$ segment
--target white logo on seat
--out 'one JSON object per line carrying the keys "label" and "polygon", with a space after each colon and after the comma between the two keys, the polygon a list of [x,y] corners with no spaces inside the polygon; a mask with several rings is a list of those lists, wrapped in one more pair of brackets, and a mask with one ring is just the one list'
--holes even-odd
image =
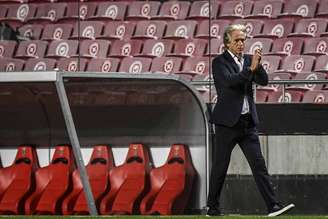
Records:
{"label": "white logo on seat", "polygon": [[24,21],[26,18],[29,12],[29,6],[26,4],[22,4],[22,6],[21,4],[17,10],[17,14],[16,15],[17,19],[22,20],[20,21]]}
{"label": "white logo on seat", "polygon": [[325,101],[325,96],[324,95],[320,93],[321,94],[319,94],[314,98],[314,102],[317,103],[324,103]]}
{"label": "white logo on seat", "polygon": [[252,23],[247,23],[245,26],[247,35],[249,35],[253,32],[254,28]]}
{"label": "white logo on seat", "polygon": [[326,49],[327,49],[327,45],[326,41],[320,41],[317,46],[316,48],[316,52],[325,53]]}
{"label": "white logo on seat", "polygon": [[131,52],[131,44],[127,43],[128,44],[125,44],[122,46],[121,55],[125,56],[129,56]]}
{"label": "white logo on seat", "polygon": [[174,64],[173,60],[167,60],[164,64],[164,72],[167,73],[172,73],[173,68],[174,66]]}
{"label": "white logo on seat", "polygon": [[105,16],[110,17],[110,18],[114,19],[117,17],[118,11],[118,7],[116,5],[112,5],[110,6],[106,9]]}
{"label": "white logo on seat", "polygon": [[284,28],[282,24],[278,24],[274,26],[271,32],[271,34],[276,35],[279,37],[282,37],[284,33]]}
{"label": "white logo on seat", "polygon": [[307,32],[313,34],[315,34],[317,32],[318,26],[317,28],[317,23],[316,22],[312,22],[308,25],[307,30]]}
{"label": "white logo on seat", "polygon": [[126,29],[125,25],[119,25],[118,27],[117,25],[116,31],[116,35],[122,38],[124,36]]}
{"label": "white logo on seat", "polygon": [[56,50],[56,55],[61,56],[68,56],[69,46],[67,42],[62,42],[58,44]]}
{"label": "white logo on seat", "polygon": [[0,56],[3,57],[5,50],[4,46],[2,45],[0,45]]}
{"label": "white logo on seat", "polygon": [[164,44],[161,42],[159,42],[155,44],[152,49],[152,53],[151,54],[158,57],[164,56],[163,55],[165,48]]}
{"label": "white logo on seat", "polygon": [[283,51],[289,54],[290,54],[293,48],[293,42],[291,41],[286,41],[283,47]]}
{"label": "white logo on seat", "polygon": [[85,18],[88,12],[88,8],[87,5],[82,5],[80,8],[80,16],[82,19],[86,19]]}
{"label": "white logo on seat", "polygon": [[279,103],[283,102],[290,103],[292,100],[291,94],[286,92],[285,93],[285,97],[283,97],[283,95],[280,96],[278,100]]}
{"label": "white logo on seat", "polygon": [[57,40],[60,40],[62,37],[63,33],[63,29],[61,27],[57,27],[54,31],[53,34],[53,38]]}
{"label": "white logo on seat", "polygon": [[238,3],[234,8],[234,14],[237,15],[241,16],[242,15],[244,10],[244,6],[242,2]]}
{"label": "white logo on seat", "polygon": [[15,71],[16,65],[15,67],[15,63],[11,62],[7,64],[6,69],[7,72]]}
{"label": "white logo on seat", "polygon": [[214,24],[213,26],[212,24],[210,31],[211,37],[218,37],[219,35],[219,30],[220,28],[218,24]]}
{"label": "white logo on seat", "polygon": [[93,26],[88,26],[86,27],[85,27],[82,33],[82,36],[84,37],[93,38],[94,40],[95,31]]}
{"label": "white logo on seat", "polygon": [[271,16],[273,11],[273,8],[271,4],[266,4],[268,5],[265,5],[263,9],[263,13],[264,15],[268,15]]}
{"label": "white logo on seat", "polygon": [[45,71],[46,69],[46,63],[42,61],[41,61],[37,63],[36,63],[33,69],[35,70],[33,71]]}
{"label": "white logo on seat", "polygon": [[305,64],[305,60],[304,62],[303,58],[299,58],[299,59],[295,61],[294,66],[294,70],[298,72],[301,72],[304,68]]}
{"label": "white logo on seat", "polygon": [[95,42],[89,45],[89,54],[94,57],[96,57],[99,51],[99,44],[96,42]]}
{"label": "white logo on seat", "polygon": [[201,6],[200,12],[200,16],[209,17],[210,13],[211,7],[210,7],[208,2],[207,2]]}
{"label": "white logo on seat", "polygon": [[141,9],[141,15],[146,16],[148,16],[150,14],[151,8],[150,4],[147,3],[143,5]]}
{"label": "white logo on seat", "polygon": [[[309,74],[306,78],[306,80],[318,80],[318,76],[316,74],[312,73],[313,74]],[[315,84],[305,84],[305,87],[309,89],[313,89],[315,86]]]}
{"label": "white logo on seat", "polygon": [[178,4],[173,4],[170,9],[170,14],[176,17],[176,15],[177,17],[180,11],[180,5]]}
{"label": "white logo on seat", "polygon": [[48,11],[47,17],[50,18],[51,21],[54,21],[56,18],[56,12],[53,8],[52,10]]}
{"label": "white logo on seat", "polygon": [[28,45],[26,49],[26,52],[28,56],[35,56],[36,54],[37,49],[37,45],[34,43],[32,43]]}
{"label": "white logo on seat", "polygon": [[309,9],[307,5],[301,5],[301,7],[300,5],[296,11],[296,13],[303,16],[307,16],[309,11]]}
{"label": "white logo on seat", "polygon": [[71,61],[68,65],[68,71],[73,72],[77,71],[78,67],[77,61]]}
{"label": "white logo on seat", "polygon": [[147,27],[146,31],[146,35],[149,36],[153,37],[155,35],[157,28],[155,24],[151,24]]}
{"label": "white logo on seat", "polygon": [[257,48],[258,49],[263,48],[263,43],[261,41],[257,41],[253,43],[250,48],[249,52],[252,54],[254,54]]}
{"label": "white logo on seat", "polygon": [[188,38],[187,37],[188,31],[186,26],[184,25],[180,25],[176,30],[174,35],[178,37]]}
{"label": "white logo on seat", "polygon": [[129,73],[140,73],[142,70],[142,65],[141,61],[134,61],[131,65],[129,69]]}
{"label": "white logo on seat", "polygon": [[112,65],[110,61],[106,60],[102,65],[101,70],[103,72],[110,72]]}
{"label": "white logo on seat", "polygon": [[192,42],[191,42],[187,44],[185,48],[185,53],[189,55],[192,55],[195,51],[195,47],[196,47],[194,43]]}
{"label": "white logo on seat", "polygon": [[29,38],[33,37],[33,31],[30,27],[28,30],[27,28],[23,34],[23,36]]}
{"label": "white logo on seat", "polygon": [[205,70],[206,66],[205,62],[198,62],[196,66],[195,67],[195,72],[198,74],[203,74]]}

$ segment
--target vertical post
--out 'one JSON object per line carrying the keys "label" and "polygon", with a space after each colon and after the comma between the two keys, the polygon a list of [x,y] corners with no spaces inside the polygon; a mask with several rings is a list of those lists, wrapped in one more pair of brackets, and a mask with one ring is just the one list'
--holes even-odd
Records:
{"label": "vertical post", "polygon": [[80,144],[77,135],[73,119],[68,100],[62,77],[59,72],[56,81],[56,88],[59,99],[67,130],[73,150],[74,156],[78,169],[82,183],[84,191],[86,195],[87,202],[90,214],[95,216],[98,215],[97,210],[89,182],[87,173],[84,164],[80,148]]}

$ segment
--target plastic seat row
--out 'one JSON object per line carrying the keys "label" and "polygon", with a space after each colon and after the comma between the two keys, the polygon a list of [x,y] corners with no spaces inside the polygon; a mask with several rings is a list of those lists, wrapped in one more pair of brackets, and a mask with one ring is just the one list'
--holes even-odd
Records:
{"label": "plastic seat row", "polygon": [[[89,176],[90,185],[98,211],[102,214],[152,214],[161,214],[165,215],[183,213],[190,196],[196,173],[193,167],[190,154],[187,146],[179,144],[172,145],[166,162],[163,166],[151,169],[149,153],[147,148],[141,144],[130,144],[125,161],[122,165],[115,167],[111,147],[104,145],[95,146],[86,169]],[[81,215],[89,213],[87,203],[78,171],[75,167],[70,146],[66,145],[57,145],[51,163],[47,166],[39,168],[35,147],[24,145],[18,148],[16,157],[12,165],[0,169],[0,214],[62,214],[66,215],[75,214]]]}
{"label": "plastic seat row", "polygon": [[311,90],[307,91],[295,90],[286,90],[284,94],[284,96],[282,91],[274,91],[258,90],[256,94],[256,102],[259,103],[301,103],[322,104],[327,104],[328,102],[328,90],[315,90],[311,91]]}
{"label": "plastic seat row", "polygon": [[[10,18],[18,18],[21,20],[27,20],[30,18],[41,18],[49,15],[49,11],[54,11],[57,13],[52,13],[53,20],[57,20],[64,17],[74,17],[78,16],[78,9],[82,19],[91,19],[95,17],[107,19],[116,19],[120,20],[127,19],[180,19],[193,18],[209,18],[209,4],[207,0],[190,2],[188,1],[170,1],[162,3],[158,1],[111,1],[103,2],[92,1],[80,3],[80,8],[79,10],[76,3],[67,3],[65,2],[44,4],[33,4],[22,4],[29,6],[28,13],[19,13],[25,15],[21,17],[16,17],[18,11],[22,10],[19,4],[9,4],[0,15],[6,15]],[[258,17],[262,18],[291,17],[304,17],[327,16],[327,0],[316,0],[310,2],[306,0],[290,0],[286,1],[282,0],[244,1],[231,0],[229,1],[211,1],[211,18],[227,18],[231,19],[240,18],[251,18]],[[6,2],[15,2],[18,0],[7,0]],[[42,0],[36,0],[33,2],[42,2]],[[24,3],[24,0],[19,1]]]}

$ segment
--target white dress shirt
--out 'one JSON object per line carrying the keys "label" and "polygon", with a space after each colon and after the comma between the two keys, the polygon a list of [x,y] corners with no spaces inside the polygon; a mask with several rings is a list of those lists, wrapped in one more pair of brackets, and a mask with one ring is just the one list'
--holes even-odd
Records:
{"label": "white dress shirt", "polygon": [[[240,58],[239,58],[230,51],[228,49],[229,54],[231,55],[235,62],[238,66],[240,71],[242,71],[244,63],[244,59],[242,55]],[[246,94],[244,97],[244,100],[242,108],[241,114],[244,114],[249,113],[249,105],[248,100]]]}

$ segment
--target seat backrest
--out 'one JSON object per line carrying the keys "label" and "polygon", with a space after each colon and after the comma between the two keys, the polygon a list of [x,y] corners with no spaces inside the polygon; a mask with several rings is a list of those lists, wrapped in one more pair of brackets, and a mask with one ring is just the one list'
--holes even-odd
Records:
{"label": "seat backrest", "polygon": [[8,7],[8,11],[6,17],[7,18],[14,18],[23,22],[35,16],[36,10],[36,5],[34,4],[28,4],[22,3],[24,4],[11,4],[6,7]]}
{"label": "seat backrest", "polygon": [[304,55],[290,55],[292,56],[288,56],[283,60],[282,67],[281,69],[284,70],[295,71],[296,73],[305,72],[303,73],[310,72],[311,72],[314,65],[315,59],[315,57],[314,56]]}
{"label": "seat backrest", "polygon": [[285,18],[286,19],[274,19],[266,21],[265,25],[263,27],[262,34],[267,35],[273,35],[279,38],[286,37],[287,37],[287,35],[293,31],[294,25],[294,20]]}
{"label": "seat backrest", "polygon": [[279,69],[281,60],[281,57],[277,56],[263,56],[262,59],[262,64],[263,68],[268,72],[266,73],[272,73],[277,70]]}
{"label": "seat backrest", "polygon": [[113,20],[124,20],[126,11],[127,10],[128,2],[117,2],[112,1],[108,2],[102,2],[98,4],[97,12],[96,13],[96,17],[107,17],[112,19]]}
{"label": "seat backrest", "polygon": [[206,46],[207,46],[207,40],[203,39],[183,39],[175,41],[174,52],[172,53],[178,55],[180,54],[187,57],[202,56],[204,55]]}
{"label": "seat backrest", "polygon": [[172,52],[173,47],[174,43],[173,40],[165,40],[167,39],[157,40],[150,39],[145,41],[144,42],[143,49],[141,54],[146,56],[157,57],[163,57]]}
{"label": "seat backrest", "polygon": [[301,102],[303,96],[303,92],[299,91],[295,91],[291,90],[292,91],[285,91],[285,95],[284,97],[282,91],[271,92],[269,95],[268,100],[267,102],[272,103],[296,103]]}
{"label": "seat backrest", "polygon": [[120,65],[119,72],[138,73],[138,74],[140,73],[149,72],[151,64],[152,59],[150,58],[142,58],[137,57],[133,58],[129,57],[127,57],[122,60]]}
{"label": "seat backrest", "polygon": [[[305,80],[309,81],[314,80],[325,80],[326,78],[326,74],[324,73],[318,73],[311,72],[313,73],[300,73],[296,74],[293,80]],[[295,85],[298,87],[305,88],[303,89],[310,90],[320,90],[323,88],[324,84],[305,84],[303,85]]]}
{"label": "seat backrest", "polygon": [[254,39],[250,39],[246,40],[245,47],[244,52],[245,50],[245,53],[251,54],[253,55],[255,53],[256,49],[262,48],[262,52],[265,54],[270,52],[272,47],[273,41],[272,39],[262,38],[252,38]]}
{"label": "seat backrest", "polygon": [[233,0],[229,1],[225,1],[222,3],[220,12],[219,17],[238,17],[242,18],[244,16],[250,15],[252,10],[253,4],[253,2],[251,1],[244,1]]}
{"label": "seat backrest", "polygon": [[327,16],[328,14],[328,0],[319,0],[318,5],[317,14],[316,12],[316,17],[323,16]]}
{"label": "seat backrest", "polygon": [[272,49],[271,53],[279,55],[279,54],[286,55],[301,55],[303,48],[303,44],[304,40],[302,38],[296,37],[289,37],[287,38],[275,39],[273,43]]}
{"label": "seat backrest", "polygon": [[314,71],[319,72],[323,72],[328,73],[328,56],[326,55],[322,55],[320,56],[316,59],[315,68],[314,66]]}
{"label": "seat backrest", "polygon": [[174,38],[180,39],[178,38],[187,39],[192,39],[194,36],[195,31],[197,26],[197,22],[192,20],[188,20],[184,21],[174,21],[168,22],[166,31],[164,37],[165,38]]}
{"label": "seat backrest", "polygon": [[0,41],[0,55],[1,59],[4,58],[9,58],[13,57],[16,47],[17,43],[15,41],[7,40],[3,40],[5,41]]}
{"label": "seat backrest", "polygon": [[172,74],[177,72],[181,70],[180,69],[182,65],[182,58],[170,57],[157,57],[152,60],[151,70],[149,71],[154,72],[160,72],[168,74]]}
{"label": "seat backrest", "polygon": [[328,38],[323,37],[319,38],[319,37],[317,38],[313,38],[305,39],[305,42],[303,54],[316,55],[323,55],[328,53]]}
{"label": "seat backrest", "polygon": [[22,41],[19,43],[17,51],[15,56],[21,58],[43,58],[45,54],[45,52],[47,48],[48,42],[39,40],[33,40],[29,41]]}
{"label": "seat backrest", "polygon": [[42,40],[67,40],[71,35],[73,28],[73,24],[60,23],[56,24],[46,24],[42,35]]}
{"label": "seat backrest", "polygon": [[33,40],[37,40],[41,39],[41,35],[44,28],[44,26],[40,24],[26,24],[19,28],[18,31],[20,35],[20,36],[24,36],[25,38]]}
{"label": "seat backrest", "polygon": [[22,145],[18,147],[18,148],[15,159],[13,164],[16,165],[22,163],[29,164],[34,172],[38,167],[39,169],[39,163],[37,154],[34,146],[24,145]]}
{"label": "seat backrest", "polygon": [[25,63],[25,61],[20,59],[8,58],[1,58],[0,61],[0,71],[7,72],[18,71],[22,71]]}
{"label": "seat backrest", "polygon": [[288,14],[295,15],[293,14],[299,15],[303,17],[308,17],[306,18],[314,17],[317,7],[317,0],[314,0],[310,2],[306,0],[287,0],[289,1],[284,1],[283,14]]}
{"label": "seat backrest", "polygon": [[195,36],[197,38],[203,38],[207,39],[210,35],[211,38],[215,38],[219,39],[223,36],[224,30],[231,22],[232,21],[226,20],[221,19],[219,20],[213,20],[212,19],[210,29],[209,26],[210,22],[207,20],[201,21],[198,25],[198,27]]}
{"label": "seat backrest", "polygon": [[323,104],[327,104],[328,102],[328,91],[326,90],[317,90],[315,91],[306,91],[303,98],[302,102],[305,103],[310,103]]}
{"label": "seat backrest", "polygon": [[190,4],[190,2],[188,1],[167,1],[163,3],[162,4],[162,5],[159,12],[159,16],[158,17],[162,19],[169,18],[177,20],[182,20],[186,18],[189,12]]}
{"label": "seat backrest", "polygon": [[71,37],[76,39],[76,38],[80,37],[84,39],[94,39],[99,36],[100,36],[102,32],[104,27],[104,23],[100,21],[84,21],[77,23],[74,27],[73,33]]}
{"label": "seat backrest", "polygon": [[215,19],[217,16],[220,6],[220,2],[218,1],[213,1],[209,2],[209,1],[200,0],[198,1],[194,1],[191,6],[188,18],[193,19],[201,19],[199,18],[205,19],[209,19],[211,15],[211,19]]}
{"label": "seat backrest", "polygon": [[256,16],[257,15],[265,15],[271,18],[275,18],[282,12],[283,4],[284,1],[282,0],[263,0],[261,1],[255,1],[252,13],[252,15]]}
{"label": "seat backrest", "polygon": [[232,22],[235,24],[241,24],[245,25],[246,31],[247,38],[248,37],[252,37],[261,33],[264,23],[265,22],[261,19],[238,19]]}
{"label": "seat backrest", "polygon": [[51,164],[56,164],[60,163],[64,164],[68,166],[71,166],[71,170],[75,169],[75,164],[73,155],[72,150],[70,145],[58,145],[55,147],[55,151],[52,157]]}
{"label": "seat backrest", "polygon": [[49,57],[61,58],[62,57],[68,58],[72,56],[72,55],[76,55],[78,50],[78,44],[80,43],[76,40],[54,40],[52,41],[51,41],[48,48],[47,55]]}
{"label": "seat backrest", "polygon": [[164,21],[139,21],[136,26],[136,31],[135,29],[134,37],[143,37],[161,39],[164,34],[164,33],[166,26],[166,22]]}
{"label": "seat backrest", "polygon": [[152,17],[157,15],[159,11],[161,4],[161,2],[157,1],[132,1],[130,5],[129,6],[127,14],[126,19],[147,19],[152,18]]}
{"label": "seat backrest", "polygon": [[315,18],[311,19],[302,19],[300,20],[296,23],[294,33],[306,33],[310,34],[314,37],[319,37],[321,33],[325,32],[327,27],[327,20],[322,18]]}
{"label": "seat backrest", "polygon": [[81,16],[79,17],[83,20],[86,19],[95,15],[97,4],[92,2],[78,2],[80,3],[74,2],[69,2],[71,3],[67,3],[67,8],[66,17],[76,17]]}
{"label": "seat backrest", "polygon": [[117,72],[120,61],[120,59],[112,58],[93,58],[95,59],[91,59],[88,63],[87,70],[85,71],[94,72]]}
{"label": "seat backrest", "polygon": [[225,47],[222,39],[211,39],[210,42],[207,47],[206,50],[205,54],[208,55],[215,56],[224,52]]}
{"label": "seat backrest", "polygon": [[64,17],[66,9],[70,11],[70,7],[67,7],[67,4],[63,2],[58,2],[56,3],[49,3],[37,4],[37,11],[35,17],[36,18],[41,18],[46,17],[50,19],[50,21],[54,22],[63,17]]}
{"label": "seat backrest", "polygon": [[107,57],[109,49],[110,43],[108,40],[83,40],[80,44],[79,53],[82,57],[93,58],[103,58]]}
{"label": "seat backrest", "polygon": [[57,61],[57,65],[56,66],[59,70],[71,72],[82,71],[86,70],[85,69],[87,64],[87,60],[84,58],[62,58]]}
{"label": "seat backrest", "polygon": [[189,72],[194,72],[195,74],[202,75],[208,75],[209,73],[209,61],[208,57],[192,57],[186,59],[183,65],[182,72],[188,73]]}
{"label": "seat backrest", "polygon": [[51,71],[55,68],[56,62],[56,60],[54,59],[42,58],[44,59],[31,59],[27,60],[25,64],[24,71]]}
{"label": "seat backrest", "polygon": [[126,39],[130,39],[134,32],[136,24],[135,22],[121,21],[112,21],[110,22],[109,22],[105,25],[103,34],[100,36],[102,37],[110,39],[122,39],[120,40]]}

